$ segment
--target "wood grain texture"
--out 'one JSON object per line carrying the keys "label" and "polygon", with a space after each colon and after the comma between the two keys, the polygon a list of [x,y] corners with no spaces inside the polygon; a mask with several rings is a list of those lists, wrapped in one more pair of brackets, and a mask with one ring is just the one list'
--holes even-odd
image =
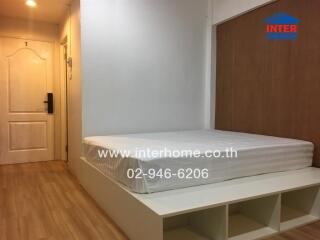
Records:
{"label": "wood grain texture", "polygon": [[0,166],[0,240],[35,240],[39,239],[44,240],[48,239],[53,240],[128,240],[122,233],[87,194],[69,172],[64,162],[55,161],[42,163]]}
{"label": "wood grain texture", "polygon": [[[280,0],[217,26],[217,74],[216,113],[215,128],[220,129],[293,138],[311,141],[315,144],[314,166],[320,167],[320,70],[320,17],[319,13],[320,1],[316,0]],[[285,12],[300,19],[298,40],[294,41],[279,40],[273,41],[266,40],[266,26],[262,20],[278,12]]]}
{"label": "wood grain texture", "polygon": [[262,240],[319,240],[320,238],[320,222],[316,222],[316,223],[308,225],[289,231],[288,231],[276,236],[264,239]]}

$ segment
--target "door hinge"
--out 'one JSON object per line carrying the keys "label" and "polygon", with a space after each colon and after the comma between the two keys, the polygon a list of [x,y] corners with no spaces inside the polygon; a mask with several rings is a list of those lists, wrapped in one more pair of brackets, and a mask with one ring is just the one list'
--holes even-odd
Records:
{"label": "door hinge", "polygon": [[67,144],[65,147],[65,151],[68,152],[69,148]]}

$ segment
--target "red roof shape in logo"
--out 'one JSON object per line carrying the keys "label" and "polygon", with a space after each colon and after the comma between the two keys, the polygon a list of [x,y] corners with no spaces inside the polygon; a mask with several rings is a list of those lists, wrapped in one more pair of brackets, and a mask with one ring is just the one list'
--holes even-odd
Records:
{"label": "red roof shape in logo", "polygon": [[285,13],[277,13],[265,19],[264,22],[268,24],[297,24],[301,21],[300,20]]}

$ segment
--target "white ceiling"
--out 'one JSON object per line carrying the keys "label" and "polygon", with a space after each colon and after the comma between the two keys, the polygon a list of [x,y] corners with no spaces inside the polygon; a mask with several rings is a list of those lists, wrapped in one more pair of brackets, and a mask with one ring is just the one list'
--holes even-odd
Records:
{"label": "white ceiling", "polygon": [[36,0],[37,4],[37,8],[30,8],[25,5],[25,0],[0,0],[0,16],[5,16],[23,19],[43,21],[53,23],[59,23],[62,21],[67,10],[67,6],[71,0]]}

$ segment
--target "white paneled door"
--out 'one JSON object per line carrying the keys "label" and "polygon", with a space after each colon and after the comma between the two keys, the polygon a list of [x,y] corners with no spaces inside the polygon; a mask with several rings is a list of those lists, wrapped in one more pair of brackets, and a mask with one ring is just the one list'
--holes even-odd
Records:
{"label": "white paneled door", "polygon": [[10,38],[0,38],[0,141],[0,164],[4,164],[54,160],[54,123],[53,114],[48,114],[47,93],[53,93],[53,44],[46,42],[41,42]]}

